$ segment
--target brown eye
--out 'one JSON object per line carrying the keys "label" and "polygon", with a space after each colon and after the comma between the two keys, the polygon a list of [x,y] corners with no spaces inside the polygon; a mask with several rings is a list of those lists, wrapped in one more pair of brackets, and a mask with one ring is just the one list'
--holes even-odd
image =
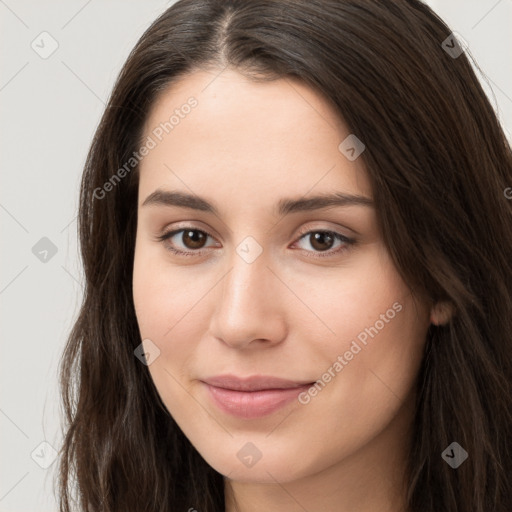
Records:
{"label": "brown eye", "polygon": [[316,250],[321,251],[329,250],[332,246],[334,242],[334,237],[331,233],[327,232],[313,232],[309,234],[311,246]]}
{"label": "brown eye", "polygon": [[191,249],[199,249],[203,247],[207,238],[207,234],[201,231],[197,230],[183,230],[182,238],[182,242],[186,248]]}
{"label": "brown eye", "polygon": [[311,231],[302,232],[302,235],[296,243],[298,247],[304,251],[307,256],[320,258],[340,255],[356,242],[355,240],[333,231],[321,230],[309,230]]}
{"label": "brown eye", "polygon": [[199,255],[203,249],[207,249],[210,247],[207,245],[208,238],[214,239],[211,235],[201,230],[186,227],[168,232],[156,238],[170,251],[176,254],[185,256]]}

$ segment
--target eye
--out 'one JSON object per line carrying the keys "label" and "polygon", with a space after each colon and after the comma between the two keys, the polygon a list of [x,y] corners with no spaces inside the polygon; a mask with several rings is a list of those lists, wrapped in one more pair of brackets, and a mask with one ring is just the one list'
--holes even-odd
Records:
{"label": "eye", "polygon": [[187,256],[201,254],[203,249],[207,248],[205,245],[208,237],[213,238],[210,234],[202,230],[191,227],[186,227],[165,233],[157,238],[165,245],[167,249],[176,254]]}
{"label": "eye", "polygon": [[[302,234],[299,241],[295,243],[300,245],[301,241],[306,242],[301,248],[308,252],[316,253],[310,257],[323,257],[332,256],[348,249],[349,246],[354,244],[356,240],[354,240],[334,231],[322,230],[311,230]],[[308,245],[313,249],[312,251],[307,247]]]}

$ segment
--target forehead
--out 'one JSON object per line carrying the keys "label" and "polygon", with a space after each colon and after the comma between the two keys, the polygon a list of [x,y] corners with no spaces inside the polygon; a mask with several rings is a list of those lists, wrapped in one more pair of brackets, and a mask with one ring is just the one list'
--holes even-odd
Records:
{"label": "forehead", "polygon": [[288,195],[303,195],[311,191],[317,193],[339,191],[372,197],[371,190],[361,158],[351,161],[340,151],[339,146],[351,133],[325,100],[312,89],[295,79],[285,78],[267,82],[255,82],[228,68],[222,72],[198,71],[185,76],[162,93],[149,112],[144,129],[143,141],[152,139],[155,145],[141,161],[139,195],[145,197],[157,187],[178,188],[202,195],[219,195],[221,200],[233,200],[235,196],[240,197],[243,204],[268,201],[273,203],[285,188]]}

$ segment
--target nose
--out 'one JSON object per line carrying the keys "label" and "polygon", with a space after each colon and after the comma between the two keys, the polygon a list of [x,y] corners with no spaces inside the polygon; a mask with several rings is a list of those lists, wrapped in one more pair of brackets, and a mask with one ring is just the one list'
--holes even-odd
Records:
{"label": "nose", "polygon": [[233,254],[230,269],[216,288],[215,305],[210,325],[210,329],[213,336],[232,347],[241,349],[250,347],[275,345],[283,340],[286,336],[286,313],[283,309],[284,303],[281,299],[284,292],[284,286],[268,267],[268,261],[264,251],[256,260],[249,263],[237,254]]}

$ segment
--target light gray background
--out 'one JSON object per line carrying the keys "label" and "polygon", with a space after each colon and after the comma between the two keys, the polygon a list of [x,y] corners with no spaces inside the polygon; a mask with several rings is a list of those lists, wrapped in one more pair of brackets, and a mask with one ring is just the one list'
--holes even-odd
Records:
{"label": "light gray background", "polygon": [[[1,362],[0,429],[1,435],[0,512],[33,512],[58,510],[52,488],[57,462],[44,469],[37,463],[51,462],[51,447],[60,448],[60,402],[57,385],[57,367],[66,339],[77,313],[81,295],[81,273],[76,242],[76,215],[79,181],[87,150],[116,76],[129,52],[146,27],[171,3],[158,0],[108,0],[70,1],[0,0],[1,65],[0,70],[0,111],[1,161],[0,217],[2,229],[2,263],[0,268],[1,334]],[[467,43],[492,88],[486,87],[508,133],[512,126],[512,30],[512,0],[430,0],[430,4]],[[31,250],[45,236],[56,246],[57,253],[43,262]],[[45,60],[31,47],[33,41],[39,52],[49,51],[52,37],[58,44],[58,49]],[[39,36],[44,30],[52,36]]]}

